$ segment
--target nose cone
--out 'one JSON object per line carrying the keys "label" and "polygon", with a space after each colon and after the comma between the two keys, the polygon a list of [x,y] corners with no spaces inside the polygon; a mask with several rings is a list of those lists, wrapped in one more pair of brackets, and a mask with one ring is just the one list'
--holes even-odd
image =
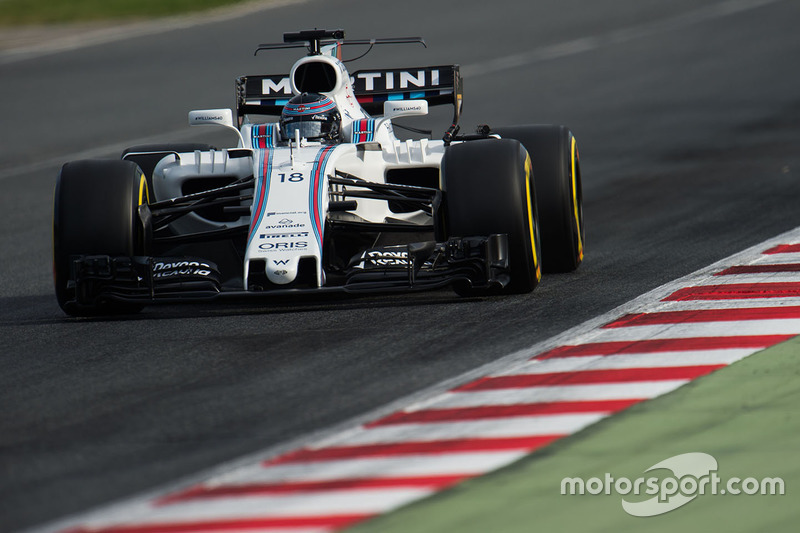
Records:
{"label": "nose cone", "polygon": [[266,274],[269,281],[276,284],[281,285],[290,283],[296,279],[298,271],[299,258],[298,256],[287,258],[268,258],[266,262]]}

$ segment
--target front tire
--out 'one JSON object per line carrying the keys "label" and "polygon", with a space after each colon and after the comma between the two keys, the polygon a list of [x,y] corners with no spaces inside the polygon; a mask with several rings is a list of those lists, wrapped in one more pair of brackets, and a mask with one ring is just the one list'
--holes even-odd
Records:
{"label": "front tire", "polygon": [[138,256],[147,254],[148,239],[138,213],[139,205],[148,202],[149,193],[145,176],[134,162],[114,160],[93,160],[66,163],[62,168],[56,184],[54,199],[53,238],[53,266],[56,297],[61,308],[69,315],[82,316],[139,312],[144,306],[113,301],[97,302],[81,305],[77,301],[72,270],[72,257],[80,255]]}
{"label": "front tire", "polygon": [[[520,143],[513,140],[486,139],[455,144],[447,148],[442,163],[442,186],[445,193],[445,227],[447,237],[485,236],[504,233],[508,235],[509,247],[510,281],[503,291],[510,293],[527,293],[532,291],[541,279],[538,220],[535,189],[531,174],[530,159]],[[453,287],[459,294],[466,295],[481,293],[469,287],[457,284]]]}
{"label": "front tire", "polygon": [[575,271],[582,261],[584,254],[584,229],[582,191],[579,156],[575,137],[568,127],[557,125],[528,125],[497,128],[492,131],[504,138],[515,139],[524,145],[532,160],[534,179],[539,202],[538,206],[541,225],[542,266],[545,272],[560,273]]}

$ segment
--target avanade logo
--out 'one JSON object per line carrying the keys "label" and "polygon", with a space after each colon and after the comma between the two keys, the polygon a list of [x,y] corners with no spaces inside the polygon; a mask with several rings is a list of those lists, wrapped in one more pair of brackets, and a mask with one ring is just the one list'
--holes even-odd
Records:
{"label": "avanade logo", "polygon": [[[660,515],[679,508],[695,499],[699,495],[729,495],[785,495],[785,484],[783,479],[766,477],[760,480],[752,477],[731,477],[724,481],[718,474],[718,461],[707,453],[693,452],[674,456],[659,462],[646,469],[644,473],[654,473],[650,476],[642,476],[632,480],[625,477],[614,478],[610,473],[605,473],[602,478],[593,477],[586,480],[575,477],[563,478],[561,482],[561,495],[604,494],[609,496],[612,492],[623,496],[622,507],[628,514],[639,517],[647,517]],[[630,496],[652,495],[649,499],[640,500]],[[669,471],[672,475],[664,475]]]}

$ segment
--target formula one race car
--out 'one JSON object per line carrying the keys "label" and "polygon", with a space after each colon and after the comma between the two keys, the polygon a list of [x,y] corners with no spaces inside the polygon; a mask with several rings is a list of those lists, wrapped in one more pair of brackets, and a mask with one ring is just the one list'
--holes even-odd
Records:
{"label": "formula one race car", "polygon": [[[345,40],[343,30],[309,30],[284,34],[284,43],[260,45],[256,51],[306,47],[309,53],[294,64],[288,75],[245,76],[237,79],[236,118],[230,108],[189,112],[190,125],[217,125],[235,131],[239,145],[221,150],[201,143],[136,146],[125,150],[121,159],[66,162],[59,175],[54,200],[54,279],[58,304],[70,316],[136,312],[151,303],[276,296],[310,292],[358,293],[430,289],[450,285],[461,295],[531,292],[546,272],[572,272],[582,262],[584,234],[579,160],[575,137],[565,126],[539,125],[498,128],[479,126],[475,134],[460,135],[458,123],[462,105],[462,80],[457,65],[348,72],[340,56],[345,46],[424,42],[420,38]],[[399,140],[394,134],[394,118],[426,115],[430,105],[453,104],[455,118],[442,139]]]}

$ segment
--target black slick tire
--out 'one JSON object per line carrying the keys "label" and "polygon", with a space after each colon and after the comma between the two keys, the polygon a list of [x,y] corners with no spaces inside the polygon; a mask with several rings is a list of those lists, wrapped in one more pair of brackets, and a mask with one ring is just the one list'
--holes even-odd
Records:
{"label": "black slick tire", "polygon": [[86,160],[66,163],[62,168],[55,187],[53,229],[53,265],[55,292],[59,305],[68,315],[85,316],[138,312],[143,305],[111,301],[82,305],[77,304],[74,286],[70,283],[73,256],[80,255],[137,256],[146,255],[148,239],[138,214],[138,206],[148,201],[149,194],[145,177],[139,167],[134,162],[115,160]]}
{"label": "black slick tire", "polygon": [[539,210],[543,270],[547,273],[559,273],[575,271],[583,259],[585,241],[580,163],[576,140],[569,128],[559,125],[527,125],[496,128],[492,131],[507,139],[515,139],[524,145],[531,158]]}
{"label": "black slick tire", "polygon": [[[532,291],[541,279],[539,238],[535,188],[531,176],[529,159],[525,150],[519,142],[512,140],[487,139],[454,144],[446,149],[442,164],[442,183],[445,201],[445,228],[448,237],[486,236],[493,234],[507,234],[509,242],[510,281],[503,291],[509,293],[527,293]],[[457,293],[464,295],[481,294],[481,290],[474,290],[464,284],[454,284]]]}

